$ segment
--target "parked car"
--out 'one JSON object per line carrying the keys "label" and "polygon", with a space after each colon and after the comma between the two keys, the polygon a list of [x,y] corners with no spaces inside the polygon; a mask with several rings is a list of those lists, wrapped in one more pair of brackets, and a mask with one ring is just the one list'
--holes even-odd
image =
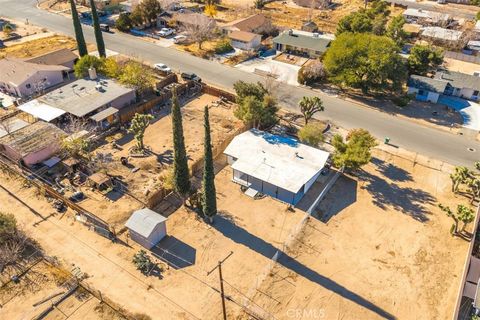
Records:
{"label": "parked car", "polygon": [[181,74],[182,79],[186,80],[197,81],[195,82],[200,82],[202,81],[200,77],[193,73],[185,72]]}
{"label": "parked car", "polygon": [[99,25],[101,30],[107,32],[111,31],[110,30],[110,26],[107,24],[101,24]]}
{"label": "parked car", "polygon": [[157,70],[167,73],[171,73],[172,72],[171,68],[166,65],[162,63],[156,63],[155,65],[154,63],[154,68]]}
{"label": "parked car", "polygon": [[178,35],[174,37],[173,38],[173,42],[177,44],[180,43],[184,42],[187,38],[185,35]]}
{"label": "parked car", "polygon": [[166,37],[174,34],[175,30],[171,28],[162,28],[161,30],[157,32],[158,35],[162,37]]}

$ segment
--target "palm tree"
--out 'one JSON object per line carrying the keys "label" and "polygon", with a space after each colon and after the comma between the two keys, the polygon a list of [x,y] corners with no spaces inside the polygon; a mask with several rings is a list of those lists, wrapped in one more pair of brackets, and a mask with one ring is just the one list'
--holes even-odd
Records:
{"label": "palm tree", "polygon": [[309,123],[307,122],[312,118],[315,113],[322,111],[324,111],[324,108],[322,100],[318,97],[314,96],[315,97],[307,97],[305,95],[299,103],[300,110],[304,117],[305,121],[305,125]]}

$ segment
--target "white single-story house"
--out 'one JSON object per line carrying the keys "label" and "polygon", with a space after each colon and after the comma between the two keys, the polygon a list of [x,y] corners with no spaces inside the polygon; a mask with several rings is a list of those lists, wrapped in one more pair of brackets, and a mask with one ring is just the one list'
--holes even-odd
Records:
{"label": "white single-story house", "polygon": [[261,44],[261,35],[249,32],[241,31],[233,31],[228,34],[228,36],[231,42],[232,47],[243,50],[254,50],[258,48]]}
{"label": "white single-story house", "polygon": [[478,101],[480,97],[480,76],[472,75],[452,71],[442,70],[437,72],[433,78],[415,75],[410,76],[408,83],[408,90],[409,94],[415,94],[417,100],[437,103],[440,95],[453,96],[475,101]]}
{"label": "white single-story house", "polygon": [[166,224],[167,218],[156,212],[147,208],[146,208],[135,211],[129,218],[125,225],[129,231],[130,238],[144,247],[150,249],[159,243],[166,235]]}
{"label": "white single-story house", "polygon": [[233,181],[254,191],[265,194],[289,204],[294,205],[298,203],[316,181],[324,168],[329,157],[329,153],[303,144],[292,138],[272,134],[255,129],[251,129],[235,137],[223,152],[227,157],[227,161],[233,169]]}

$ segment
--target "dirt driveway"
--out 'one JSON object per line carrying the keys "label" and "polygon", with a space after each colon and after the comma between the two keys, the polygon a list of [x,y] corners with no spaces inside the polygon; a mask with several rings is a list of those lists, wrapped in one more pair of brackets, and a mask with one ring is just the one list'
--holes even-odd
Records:
{"label": "dirt driveway", "polygon": [[276,319],[314,319],[315,315],[324,319],[450,319],[455,302],[467,249],[468,242],[450,236],[449,231],[452,221],[436,207],[438,202],[453,206],[466,200],[451,194],[449,175],[382,152],[377,152],[376,157],[357,178],[346,176],[340,179],[321,204],[316,217],[310,219],[296,243],[279,261],[254,298],[255,303],[276,315]]}

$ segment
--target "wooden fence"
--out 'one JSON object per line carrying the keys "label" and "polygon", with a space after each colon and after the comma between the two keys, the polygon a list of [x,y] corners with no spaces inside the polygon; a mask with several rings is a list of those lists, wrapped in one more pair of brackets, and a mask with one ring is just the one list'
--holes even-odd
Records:
{"label": "wooden fence", "polygon": [[8,160],[0,159],[0,166],[3,170],[7,171],[16,176],[19,176],[25,180],[28,181],[38,188],[42,194],[47,195],[53,198],[64,202],[66,206],[75,211],[77,215],[84,218],[84,222],[98,228],[103,229],[108,237],[114,237],[114,233],[107,222],[75,203],[71,201],[59,193],[45,182],[37,178],[36,179],[36,174],[27,168],[20,168],[14,163]]}
{"label": "wooden fence", "polygon": [[214,87],[210,85],[204,84],[202,88],[202,92],[206,94],[209,94],[218,97],[223,97],[227,99],[227,100],[231,102],[235,102],[236,100],[236,95],[232,93],[216,87]]}

